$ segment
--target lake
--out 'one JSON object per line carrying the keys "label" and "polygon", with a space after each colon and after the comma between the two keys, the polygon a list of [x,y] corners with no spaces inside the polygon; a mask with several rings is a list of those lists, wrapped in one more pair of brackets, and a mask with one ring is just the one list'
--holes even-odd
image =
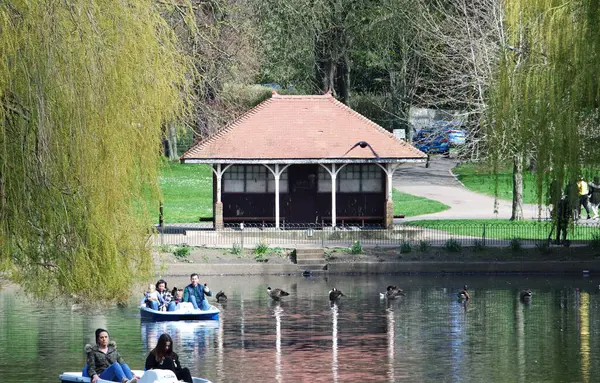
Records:
{"label": "lake", "polygon": [[[578,277],[541,276],[418,276],[396,275],[334,276],[326,277],[276,276],[200,277],[216,292],[222,288],[230,299],[225,303],[216,305],[222,310],[220,322],[141,322],[136,304],[142,292],[137,292],[127,308],[111,307],[100,313],[85,313],[62,305],[36,304],[12,286],[0,292],[0,381],[5,382],[57,382],[60,372],[80,370],[85,362],[84,345],[93,341],[94,329],[106,327],[127,362],[133,369],[142,369],[145,358],[163,332],[169,333],[182,362],[193,374],[216,382],[397,382],[593,382],[600,376],[600,324],[598,279]],[[393,301],[380,300],[379,293],[389,284],[405,289],[406,296]],[[267,286],[284,289],[291,294],[279,303],[273,302],[266,292]],[[326,294],[333,285],[345,293],[338,304],[331,305]],[[467,283],[472,297],[467,306],[457,302],[457,292]],[[531,288],[534,296],[529,304],[520,302],[518,296],[522,288]],[[186,286],[188,278],[169,278],[169,288]]]}

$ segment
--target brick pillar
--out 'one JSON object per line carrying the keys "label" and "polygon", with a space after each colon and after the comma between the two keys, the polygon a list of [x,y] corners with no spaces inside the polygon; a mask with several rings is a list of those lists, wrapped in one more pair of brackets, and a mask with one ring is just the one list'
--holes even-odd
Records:
{"label": "brick pillar", "polygon": [[393,200],[389,199],[387,201],[386,199],[385,212],[385,227],[388,229],[392,229],[393,227],[394,213],[394,205]]}
{"label": "brick pillar", "polygon": [[223,206],[222,202],[216,202],[214,206],[214,222],[215,230],[220,230],[224,228],[223,213]]}

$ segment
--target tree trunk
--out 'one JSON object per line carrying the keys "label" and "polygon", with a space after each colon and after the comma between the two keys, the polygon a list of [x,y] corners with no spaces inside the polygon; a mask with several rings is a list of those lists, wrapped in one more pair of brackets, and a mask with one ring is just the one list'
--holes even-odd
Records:
{"label": "tree trunk", "polygon": [[172,122],[168,127],[168,131],[167,138],[169,149],[169,160],[174,161],[178,159],[177,140],[177,136],[176,127]]}
{"label": "tree trunk", "polygon": [[347,105],[349,104],[350,73],[349,58],[345,53],[340,61],[337,65],[337,70],[338,74],[337,83],[338,94],[341,102]]}
{"label": "tree trunk", "polygon": [[513,159],[513,192],[512,211],[512,215],[510,220],[514,221],[518,221],[523,219],[523,159],[521,154],[517,154]]}

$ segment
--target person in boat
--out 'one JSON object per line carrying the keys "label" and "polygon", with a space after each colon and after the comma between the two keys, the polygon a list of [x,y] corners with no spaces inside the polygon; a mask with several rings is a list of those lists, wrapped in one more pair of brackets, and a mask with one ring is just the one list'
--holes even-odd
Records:
{"label": "person in boat", "polygon": [[203,285],[199,284],[199,277],[197,273],[193,273],[190,277],[191,283],[185,287],[183,295],[183,302],[189,302],[193,304],[194,309],[209,310],[210,306],[205,296],[212,296],[212,293],[206,284]]}
{"label": "person in boat", "polygon": [[145,370],[156,369],[167,369],[173,371],[177,377],[178,380],[190,383],[194,383],[193,382],[189,368],[182,368],[177,354],[173,350],[173,341],[169,334],[164,333],[159,338],[156,347],[148,354],[145,364]]}
{"label": "person in boat", "polygon": [[177,305],[182,302],[183,302],[183,288],[180,288],[174,287],[171,293],[171,294],[173,298],[173,302]]}
{"label": "person in boat", "polygon": [[176,303],[172,299],[172,295],[167,288],[167,282],[162,279],[157,281],[154,287],[154,291],[145,294],[145,298],[146,306],[150,308],[156,310],[165,311],[175,311],[176,307]]}
{"label": "person in boat", "polygon": [[86,345],[85,349],[87,356],[87,364],[82,375],[91,377],[91,383],[95,383],[100,379],[116,382],[129,383],[136,383],[139,377],[133,375],[130,368],[125,362],[123,358],[117,350],[115,342],[109,340],[109,335],[106,329],[99,328],[95,331],[96,345]]}

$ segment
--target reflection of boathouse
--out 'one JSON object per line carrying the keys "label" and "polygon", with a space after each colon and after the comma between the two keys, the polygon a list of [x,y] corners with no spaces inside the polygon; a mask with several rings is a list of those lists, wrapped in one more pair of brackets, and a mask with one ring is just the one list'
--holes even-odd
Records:
{"label": "reflection of boathouse", "polygon": [[216,135],[198,143],[181,156],[181,163],[211,164],[213,168],[214,222],[216,228],[222,228],[224,223],[241,222],[269,222],[278,227],[283,223],[324,223],[334,226],[342,222],[367,222],[391,225],[393,221],[392,177],[397,165],[406,162],[424,162],[425,155],[407,143],[399,140],[384,129],[336,100],[329,94],[317,96],[285,96],[276,94],[232,122]]}

